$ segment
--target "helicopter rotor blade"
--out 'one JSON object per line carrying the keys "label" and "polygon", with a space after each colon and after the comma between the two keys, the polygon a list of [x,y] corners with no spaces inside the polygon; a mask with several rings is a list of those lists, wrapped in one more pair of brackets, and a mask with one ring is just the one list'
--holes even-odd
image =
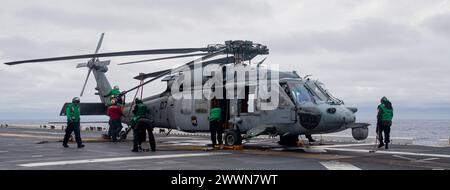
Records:
{"label": "helicopter rotor blade", "polygon": [[99,51],[103,41],[104,35],[106,33],[102,33],[97,46],[96,51],[95,49],[95,53],[96,55]]}
{"label": "helicopter rotor blade", "polygon": [[111,60],[110,62],[110,60],[104,61],[97,61],[97,60],[93,62],[91,66],[89,64],[89,62],[81,63],[77,64],[76,68],[89,67],[96,66],[97,67],[102,67],[110,65]]}
{"label": "helicopter rotor blade", "polygon": [[[221,64],[221,65],[225,64],[234,63],[236,60],[234,56],[228,56],[230,57],[226,57],[212,60],[208,61],[206,61],[202,63],[203,65],[204,66],[212,64]],[[255,55],[246,55],[243,61],[247,61],[252,59],[257,56]]]}
{"label": "helicopter rotor blade", "polygon": [[144,73],[134,77],[134,79],[139,80],[146,80],[144,79],[155,77],[159,75],[168,71],[172,71],[170,69],[166,69],[166,70],[157,71],[157,72],[148,73]]}
{"label": "helicopter rotor blade", "polygon": [[35,59],[19,61],[10,62],[4,63],[7,65],[14,65],[26,63],[49,62],[56,61],[69,60],[80,59],[84,59],[88,58],[90,59],[94,57],[98,58],[101,57],[106,57],[129,56],[143,55],[164,54],[184,54],[198,52],[208,52],[211,50],[207,48],[178,48],[176,49],[160,49],[142,50],[128,51],[114,52],[94,54],[90,54],[78,55],[58,57],[49,58]]}
{"label": "helicopter rotor blade", "polygon": [[[190,64],[189,66],[192,70],[194,68],[196,64],[201,64],[202,66],[203,67],[212,64],[217,64],[222,65],[226,64],[235,63],[236,62],[236,58],[233,56],[229,56],[231,57],[226,57],[212,60],[208,61],[204,61],[202,60],[201,62],[199,61],[195,63]],[[252,59],[257,56],[255,55],[245,55],[243,61],[247,61]]]}
{"label": "helicopter rotor blade", "polygon": [[216,52],[211,53],[193,61],[187,63],[182,66],[176,68],[172,70],[166,70],[153,78],[145,82],[130,89],[121,93],[121,95],[126,94],[137,89],[150,83],[166,75],[183,67],[184,66],[190,66],[202,60],[206,60],[224,53],[225,51],[225,49],[223,49]]}
{"label": "helicopter rotor blade", "polygon": [[227,50],[225,49],[223,49],[216,52],[208,54],[202,57],[187,63],[183,65],[171,70],[173,72],[177,72],[181,70],[179,69],[183,69],[186,66],[191,67],[195,64],[199,64],[203,63],[203,61],[222,54]]}
{"label": "helicopter rotor blade", "polygon": [[92,70],[92,68],[89,68],[88,73],[83,86],[82,90],[80,94],[80,97],[82,97],[84,93],[85,88],[87,84],[90,74]]}
{"label": "helicopter rotor blade", "polygon": [[204,66],[212,64],[226,64],[235,62],[235,60],[234,56],[229,56],[231,57],[226,57],[212,60],[204,62],[203,63]]}
{"label": "helicopter rotor blade", "polygon": [[[198,64],[202,64],[203,67],[212,64],[217,64],[222,65],[236,62],[234,56],[229,56],[231,57],[226,57],[212,60],[206,61],[200,63]],[[134,79],[139,80],[143,80],[157,76],[162,73],[167,71],[171,71],[169,68],[168,70],[164,70],[150,73],[141,74],[134,77]],[[264,62],[266,58],[263,59],[263,60],[258,63],[259,64],[260,64]],[[191,70],[194,66],[195,65],[190,65]]]}
{"label": "helicopter rotor blade", "polygon": [[88,65],[87,61],[86,63],[81,63],[77,64],[76,68],[78,68],[87,67]]}
{"label": "helicopter rotor blade", "polygon": [[196,54],[192,54],[184,55],[174,56],[158,58],[144,60],[128,62],[120,63],[117,65],[125,65],[139,63],[155,61],[171,59],[181,58],[197,56],[204,56],[208,54],[209,53],[200,53]]}
{"label": "helicopter rotor blade", "polygon": [[[233,63],[234,61],[234,57],[232,56],[230,57],[228,57],[216,59],[208,61],[202,62],[202,66],[206,66],[212,64],[224,64]],[[148,78],[152,78],[157,76],[161,74],[162,73],[169,71],[173,71],[170,69],[165,69],[167,70],[163,70],[150,73],[145,73],[135,76],[134,79],[139,80],[144,80]],[[189,66],[192,68],[195,66],[193,65]]]}
{"label": "helicopter rotor blade", "polygon": [[[200,63],[203,67],[208,65],[215,64],[223,65],[225,64],[234,63],[235,61],[234,55],[229,57],[227,57],[211,60]],[[144,79],[155,77],[162,73],[169,71],[173,71],[169,69],[166,70],[163,70],[150,73],[145,73],[135,76],[134,79],[139,80],[146,80]],[[265,58],[263,59],[257,63],[257,66],[259,66],[263,63],[264,63],[267,58]],[[195,65],[190,65],[191,70],[194,66]],[[252,57],[251,55],[249,58]]]}

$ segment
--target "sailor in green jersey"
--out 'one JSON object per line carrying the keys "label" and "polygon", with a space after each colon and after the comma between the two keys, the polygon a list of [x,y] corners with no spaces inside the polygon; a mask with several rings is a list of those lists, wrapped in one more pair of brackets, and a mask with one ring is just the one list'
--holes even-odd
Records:
{"label": "sailor in green jersey", "polygon": [[222,135],[223,131],[221,124],[222,122],[222,111],[217,100],[213,98],[212,103],[212,107],[210,111],[209,122],[210,120],[210,131],[211,135],[212,147],[215,147],[217,143],[216,140],[218,141],[220,147],[221,146],[223,145]]}
{"label": "sailor in green jersey", "polygon": [[63,145],[66,149],[67,148],[69,147],[67,143],[73,131],[75,134],[75,139],[79,148],[83,148],[84,146],[81,139],[80,132],[80,106],[79,108],[80,98],[76,97],[72,99],[72,103],[67,105],[65,113],[67,118],[67,127],[65,131],[66,132],[63,141]]}
{"label": "sailor in green jersey", "polygon": [[114,87],[108,94],[103,97],[107,97],[114,96],[116,97],[121,93],[120,90],[118,86],[114,86]]}
{"label": "sailor in green jersey", "polygon": [[149,140],[150,148],[152,152],[156,151],[156,146],[155,139],[153,133],[153,126],[151,120],[150,120],[146,117],[148,113],[148,109],[146,105],[140,99],[136,99],[134,108],[132,112],[134,114],[131,122],[131,126],[133,129],[133,147],[132,152],[138,152],[143,150],[141,146],[142,142],[144,141],[146,137],[146,133],[148,134]]}
{"label": "sailor in green jersey", "polygon": [[103,96],[106,97],[110,97],[110,101],[108,102],[108,106],[112,105],[111,104],[111,100],[113,99],[116,99],[118,104],[122,104],[121,97],[119,97],[121,93],[119,87],[120,86],[114,86],[114,88],[107,94]]}
{"label": "sailor in green jersey", "polygon": [[[390,132],[392,123],[393,115],[393,108],[391,103],[386,97],[382,97],[381,102],[382,103],[378,106],[377,123],[377,133],[379,141],[379,145],[378,148],[385,146],[385,149],[389,149],[388,145],[390,141]],[[383,140],[383,132],[384,134],[384,143]]]}

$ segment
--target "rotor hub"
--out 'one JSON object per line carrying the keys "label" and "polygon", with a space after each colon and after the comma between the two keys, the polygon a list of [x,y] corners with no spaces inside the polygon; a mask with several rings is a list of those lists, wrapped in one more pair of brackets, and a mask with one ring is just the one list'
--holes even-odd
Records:
{"label": "rotor hub", "polygon": [[225,44],[218,44],[208,45],[208,51],[211,52],[220,51],[218,50],[225,49],[224,53],[227,54],[240,55],[244,54],[249,55],[264,55],[269,54],[269,49],[264,45],[251,42],[253,41],[235,40],[228,40],[230,41],[225,41]]}

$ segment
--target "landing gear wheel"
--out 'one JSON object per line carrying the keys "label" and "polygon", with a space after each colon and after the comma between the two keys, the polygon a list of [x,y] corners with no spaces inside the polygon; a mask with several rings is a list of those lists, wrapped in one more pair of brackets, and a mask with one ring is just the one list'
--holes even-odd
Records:
{"label": "landing gear wheel", "polygon": [[241,145],[242,143],[242,139],[240,134],[241,133],[236,130],[233,129],[226,132],[224,137],[225,139],[225,145],[230,146],[237,145]]}
{"label": "landing gear wheel", "polygon": [[127,127],[125,131],[121,131],[119,134],[120,138],[120,140],[126,140],[127,138],[128,133],[133,129],[131,127]]}
{"label": "landing gear wheel", "polygon": [[280,141],[277,143],[284,146],[297,146],[298,144],[299,138],[298,140],[298,135],[288,135],[284,136],[280,135]]}
{"label": "landing gear wheel", "polygon": [[120,138],[120,140],[125,140],[127,138],[127,134],[129,134],[125,131],[121,131],[119,134]]}

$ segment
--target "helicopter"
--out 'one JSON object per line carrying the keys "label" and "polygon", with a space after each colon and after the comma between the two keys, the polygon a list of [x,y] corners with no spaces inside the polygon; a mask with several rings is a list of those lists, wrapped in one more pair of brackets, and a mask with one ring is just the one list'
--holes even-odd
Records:
{"label": "helicopter", "polygon": [[[264,65],[266,58],[252,64],[253,59],[260,55],[269,55],[269,49],[264,45],[242,40],[227,41],[223,44],[214,44],[199,48],[189,48],[157,49],[100,53],[99,50],[103,41],[104,33],[102,33],[94,54],[74,55],[68,56],[8,62],[5,65],[11,65],[80,59],[90,59],[85,63],[78,64],[77,68],[88,67],[88,72],[80,96],[83,95],[89,77],[92,72],[96,82],[95,94],[99,96],[101,102],[95,103],[80,103],[81,115],[105,115],[110,99],[106,96],[112,89],[106,75],[110,61],[99,61],[104,57],[177,54],[173,56],[122,63],[118,65],[126,65],[145,62],[193,57],[201,57],[177,67],[150,73],[141,73],[133,78],[141,82],[136,86],[123,92],[118,96],[123,100],[124,115],[121,121],[129,126],[133,115],[132,110],[134,102],[140,91],[142,102],[148,106],[148,113],[147,117],[155,127],[194,133],[209,132],[209,112],[213,105],[213,101],[217,101],[222,110],[222,126],[224,130],[224,141],[226,145],[241,145],[243,141],[262,135],[280,136],[279,144],[287,146],[296,146],[299,140],[299,135],[308,135],[332,133],[350,129],[355,140],[365,140],[368,136],[368,123],[357,123],[355,114],[358,109],[354,107],[347,107],[342,100],[335,97],[328,91],[323,83],[317,80],[311,80],[309,76],[302,77],[295,72],[279,71],[268,64]],[[142,97],[143,87],[159,79],[167,84],[167,88],[161,93],[148,97]],[[126,102],[128,94],[135,90],[134,101]],[[70,103],[65,103],[59,115],[64,116],[64,109]]]}

